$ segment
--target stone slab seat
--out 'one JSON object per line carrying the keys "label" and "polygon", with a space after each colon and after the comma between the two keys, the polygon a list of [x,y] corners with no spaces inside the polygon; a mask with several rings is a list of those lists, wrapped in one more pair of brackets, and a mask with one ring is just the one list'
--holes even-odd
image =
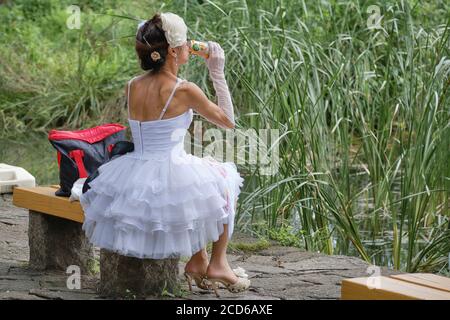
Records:
{"label": "stone slab seat", "polygon": [[344,300],[450,300],[450,278],[433,274],[421,273],[414,273],[412,274],[406,274],[392,275],[388,277],[383,276],[365,277],[342,280],[341,291],[341,299]]}
{"label": "stone slab seat", "polygon": [[[41,270],[61,270],[66,271],[68,266],[73,265],[79,266],[82,273],[90,275],[94,261],[93,248],[86,237],[82,228],[84,217],[83,210],[79,201],[70,202],[68,197],[61,197],[54,194],[60,185],[53,185],[49,186],[25,187],[13,187],[13,205],[29,209],[29,228],[28,232],[30,252],[29,268]],[[177,288],[178,270],[178,259],[140,259],[123,256],[107,250],[100,249],[100,280],[99,293],[104,296],[120,296],[131,293],[140,296],[159,295],[165,290],[171,292]]]}

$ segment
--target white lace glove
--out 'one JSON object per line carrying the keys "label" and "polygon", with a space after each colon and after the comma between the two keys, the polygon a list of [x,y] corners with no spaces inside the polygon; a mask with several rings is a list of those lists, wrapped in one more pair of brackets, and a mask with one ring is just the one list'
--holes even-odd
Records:
{"label": "white lace glove", "polygon": [[229,120],[235,125],[234,114],[234,110],[232,101],[228,86],[225,78],[224,71],[225,56],[223,50],[217,42],[208,41],[209,47],[209,58],[205,60],[209,71],[209,75],[211,79],[218,98],[218,102],[217,105],[222,109]]}

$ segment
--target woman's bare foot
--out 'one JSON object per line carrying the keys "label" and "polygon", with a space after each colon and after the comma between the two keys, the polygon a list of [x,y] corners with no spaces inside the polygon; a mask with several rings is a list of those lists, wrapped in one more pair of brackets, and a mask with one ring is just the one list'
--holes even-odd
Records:
{"label": "woman's bare foot", "polygon": [[212,279],[216,278],[221,279],[229,283],[234,284],[239,280],[238,278],[233,271],[226,260],[224,261],[217,262],[213,261],[209,264],[207,269],[206,272],[207,277]]}
{"label": "woman's bare foot", "polygon": [[185,268],[185,272],[192,273],[196,273],[201,275],[205,275],[206,273],[209,262],[207,253],[205,249],[203,249],[191,257],[191,259],[186,263]]}

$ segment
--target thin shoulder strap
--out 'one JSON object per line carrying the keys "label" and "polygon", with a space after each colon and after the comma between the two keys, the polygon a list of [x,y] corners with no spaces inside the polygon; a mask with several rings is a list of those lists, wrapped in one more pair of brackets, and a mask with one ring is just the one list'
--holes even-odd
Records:
{"label": "thin shoulder strap", "polygon": [[181,80],[177,77],[176,83],[165,105],[159,117],[159,120],[161,120],[165,113],[172,99],[176,89],[180,83],[184,81],[185,80]]}
{"label": "thin shoulder strap", "polygon": [[132,78],[128,83],[127,105],[128,114],[128,118],[130,118],[130,97],[131,85],[132,81],[138,76],[136,76]]}

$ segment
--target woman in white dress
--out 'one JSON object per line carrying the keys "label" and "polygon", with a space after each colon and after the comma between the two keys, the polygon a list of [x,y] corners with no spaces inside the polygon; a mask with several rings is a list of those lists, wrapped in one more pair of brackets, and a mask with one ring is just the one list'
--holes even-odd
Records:
{"label": "woman in white dress", "polygon": [[[141,66],[147,73],[134,78],[128,82],[125,91],[128,101],[128,118],[135,147],[134,151],[113,159],[99,167],[99,175],[89,184],[90,189],[79,198],[85,213],[83,229],[90,240],[96,246],[114,251],[124,255],[142,258],[160,259],[177,256],[191,257],[184,268],[190,291],[192,279],[202,289],[213,289],[218,297],[217,283],[222,283],[230,292],[240,292],[249,288],[250,282],[242,268],[231,269],[226,257],[226,248],[233,231],[236,204],[243,182],[233,162],[219,162],[210,157],[199,158],[187,153],[183,148],[185,135],[193,119],[193,110],[209,121],[222,128],[235,128],[234,112],[231,98],[223,71],[225,59],[223,50],[218,43],[209,41],[210,55],[205,61],[218,98],[218,104],[211,102],[197,85],[177,76],[179,67],[188,62],[187,28],[182,18],[172,13],[157,13],[153,18],[140,24],[136,36],[136,50]],[[205,245],[213,240],[212,253],[209,261]]]}

